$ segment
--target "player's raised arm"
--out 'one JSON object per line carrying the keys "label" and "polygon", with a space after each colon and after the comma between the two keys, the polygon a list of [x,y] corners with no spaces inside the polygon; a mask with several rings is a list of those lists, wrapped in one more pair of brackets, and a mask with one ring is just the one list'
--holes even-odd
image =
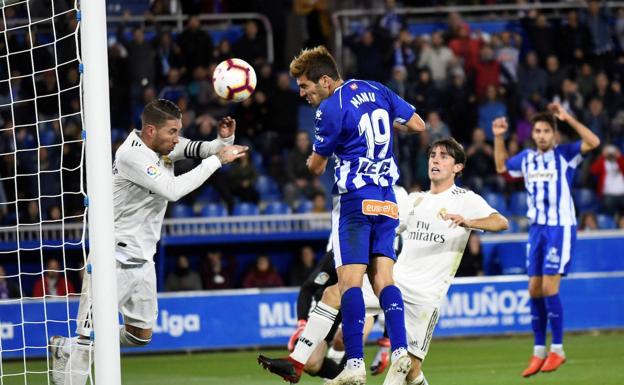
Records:
{"label": "player's raised arm", "polygon": [[497,173],[504,173],[508,170],[505,163],[508,158],[508,154],[505,145],[504,136],[508,128],[508,124],[505,117],[498,117],[492,124],[492,128],[494,136],[494,157],[496,169]]}
{"label": "player's raised arm", "polygon": [[600,144],[600,139],[587,127],[572,116],[558,103],[552,103],[548,105],[548,110],[554,114],[558,119],[568,123],[579,135],[582,141],[580,152],[585,153],[597,148]]}
{"label": "player's raised arm", "polygon": [[205,159],[212,155],[217,154],[223,147],[234,144],[236,125],[236,120],[228,116],[221,119],[218,123],[218,137],[211,141],[192,141],[181,136],[173,151],[169,154],[169,158],[174,162],[178,160],[188,158]]}
{"label": "player's raised arm", "polygon": [[411,133],[417,133],[425,131],[426,127],[425,123],[421,117],[415,112],[410,119],[406,122],[402,124],[396,121],[393,124],[394,128],[400,132]]}
{"label": "player's raised arm", "polygon": [[224,147],[216,154],[205,159],[197,166],[190,171],[178,176],[172,176],[162,173],[159,165],[156,164],[144,154],[138,152],[132,153],[128,151],[118,155],[116,161],[117,171],[127,178],[131,181],[170,201],[176,201],[197,188],[202,184],[218,169],[223,165],[242,157],[248,149],[246,146],[231,145]]}

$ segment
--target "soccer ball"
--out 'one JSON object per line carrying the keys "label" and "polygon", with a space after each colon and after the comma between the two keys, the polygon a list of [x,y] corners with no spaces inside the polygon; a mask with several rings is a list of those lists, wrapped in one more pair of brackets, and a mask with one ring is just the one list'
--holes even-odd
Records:
{"label": "soccer ball", "polygon": [[243,60],[235,58],[231,58],[221,62],[215,69],[212,80],[215,91],[218,96],[229,101],[240,102],[248,98],[254,92],[257,81],[256,75],[253,67]]}

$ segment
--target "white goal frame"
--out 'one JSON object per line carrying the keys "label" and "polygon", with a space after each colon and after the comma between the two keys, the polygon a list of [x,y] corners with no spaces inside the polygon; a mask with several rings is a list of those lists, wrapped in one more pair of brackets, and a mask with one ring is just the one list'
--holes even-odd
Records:
{"label": "white goal frame", "polygon": [[102,385],[120,385],[121,381],[117,290],[114,251],[113,202],[112,187],[112,166],[109,97],[106,12],[105,0],[82,0],[80,4],[80,35],[81,55],[83,66],[83,110],[86,134],[86,169],[88,200],[88,222],[90,250],[91,294],[93,301],[92,315],[94,330],[94,343],[95,383]]}

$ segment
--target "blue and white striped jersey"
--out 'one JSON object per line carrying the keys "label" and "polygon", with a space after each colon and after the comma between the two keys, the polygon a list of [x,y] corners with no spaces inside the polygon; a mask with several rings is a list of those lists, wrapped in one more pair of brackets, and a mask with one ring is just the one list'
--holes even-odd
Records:
{"label": "blue and white striped jersey", "polygon": [[514,177],[524,177],[525,184],[528,194],[528,210],[527,215],[531,223],[543,225],[556,226],[576,225],[576,217],[574,205],[571,193],[571,187],[576,168],[581,162],[583,158],[580,150],[582,141],[559,145],[544,154],[532,149],[525,150],[507,160],[506,166],[510,175]]}
{"label": "blue and white striped jersey", "polygon": [[325,157],[336,156],[335,181],[332,194],[341,194],[356,190],[366,185],[393,186],[399,177],[399,171],[393,153],[393,121],[404,123],[410,119],[415,111],[414,107],[386,87],[376,82],[350,79],[335,90],[333,94],[322,102],[316,112],[315,123],[316,134],[313,149],[318,154]]}

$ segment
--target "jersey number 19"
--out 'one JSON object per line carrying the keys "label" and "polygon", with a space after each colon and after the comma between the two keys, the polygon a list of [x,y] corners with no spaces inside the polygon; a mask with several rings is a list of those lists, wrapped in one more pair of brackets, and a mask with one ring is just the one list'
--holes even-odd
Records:
{"label": "jersey number 19", "polygon": [[[380,158],[384,159],[388,151],[390,141],[391,129],[389,116],[387,111],[383,109],[376,109],[370,113],[366,113],[361,116],[358,126],[359,131],[359,135],[365,134],[366,138],[367,148],[366,158],[370,159]],[[375,149],[376,145],[382,146],[376,158],[375,155]]]}

